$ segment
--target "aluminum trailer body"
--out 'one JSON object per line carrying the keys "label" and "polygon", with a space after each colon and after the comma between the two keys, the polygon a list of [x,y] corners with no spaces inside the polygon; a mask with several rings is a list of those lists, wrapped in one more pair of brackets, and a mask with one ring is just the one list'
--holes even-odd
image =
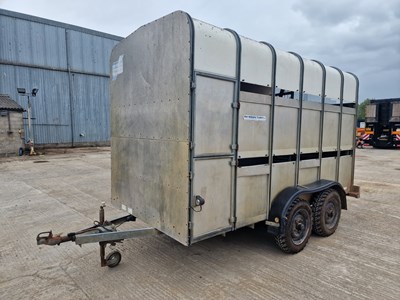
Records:
{"label": "aluminum trailer body", "polygon": [[141,27],[115,46],[111,55],[111,108],[112,204],[185,245],[260,222],[266,222],[270,231],[276,235],[279,246],[286,252],[298,252],[305,246],[312,228],[322,235],[330,235],[337,227],[341,208],[346,208],[346,194],[357,194],[357,187],[353,186],[355,150],[356,106],[358,95],[358,80],[356,76],[302,57],[295,53],[278,50],[268,43],[255,41],[239,35],[233,30],[220,28],[192,18],[186,13],[178,11]]}

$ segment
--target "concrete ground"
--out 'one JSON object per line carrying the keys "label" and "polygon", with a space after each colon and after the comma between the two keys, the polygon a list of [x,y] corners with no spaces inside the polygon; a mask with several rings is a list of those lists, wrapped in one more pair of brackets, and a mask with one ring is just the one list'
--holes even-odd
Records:
{"label": "concrete ground", "polygon": [[[72,242],[53,247],[36,245],[36,236],[40,231],[71,232],[88,226],[98,219],[98,208],[102,201],[110,202],[110,153],[108,148],[89,149],[58,150],[36,157],[0,158],[0,299],[256,299],[400,299],[400,150],[361,149],[357,151],[356,174],[356,184],[361,185],[361,199],[348,198],[348,211],[343,211],[339,228],[333,236],[326,238],[312,236],[305,250],[295,255],[284,254],[275,245],[273,239],[264,232],[248,228],[231,233],[225,237],[216,237],[186,248],[165,235],[129,240],[118,246],[123,255],[122,262],[116,269],[100,268],[99,263],[98,244],[84,245],[81,249]],[[110,207],[106,209],[108,219],[124,214]],[[142,222],[124,224],[122,228],[145,227]]]}

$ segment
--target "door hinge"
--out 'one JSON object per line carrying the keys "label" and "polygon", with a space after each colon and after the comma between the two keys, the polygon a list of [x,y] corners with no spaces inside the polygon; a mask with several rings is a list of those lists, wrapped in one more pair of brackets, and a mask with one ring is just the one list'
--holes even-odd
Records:
{"label": "door hinge", "polygon": [[194,149],[194,142],[189,142],[189,149],[192,150]]}
{"label": "door hinge", "polygon": [[230,163],[231,166],[237,166],[237,161],[234,159],[232,159],[232,161]]}
{"label": "door hinge", "polygon": [[231,144],[230,146],[231,150],[238,150],[238,144]]}
{"label": "door hinge", "polygon": [[196,83],[197,82],[193,81],[191,83],[191,87],[192,91],[194,89],[196,89]]}
{"label": "door hinge", "polygon": [[191,230],[193,229],[193,224],[190,220],[188,223],[188,229]]}
{"label": "door hinge", "polygon": [[236,223],[237,219],[237,217],[231,217],[229,220],[230,224],[232,224]]}
{"label": "door hinge", "polygon": [[193,173],[191,170],[189,173],[189,180],[192,180],[193,178]]}

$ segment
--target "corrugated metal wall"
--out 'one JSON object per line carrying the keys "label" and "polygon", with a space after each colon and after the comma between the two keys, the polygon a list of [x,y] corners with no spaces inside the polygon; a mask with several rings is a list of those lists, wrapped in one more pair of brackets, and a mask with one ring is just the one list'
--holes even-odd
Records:
{"label": "corrugated metal wall", "polygon": [[34,87],[39,89],[37,96],[32,98],[32,120],[35,144],[64,144],[73,146],[83,144],[107,144],[110,138],[109,113],[109,58],[112,48],[123,38],[57,22],[0,9],[0,93],[9,95],[25,108],[27,107],[27,98],[17,94],[17,87],[26,88],[30,92]]}

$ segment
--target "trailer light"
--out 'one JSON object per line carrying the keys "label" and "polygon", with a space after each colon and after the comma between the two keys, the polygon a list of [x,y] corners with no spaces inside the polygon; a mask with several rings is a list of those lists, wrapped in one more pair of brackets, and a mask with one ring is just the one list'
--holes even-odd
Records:
{"label": "trailer light", "polygon": [[274,221],[276,222],[274,223],[279,223],[279,218],[277,217],[275,217]]}

